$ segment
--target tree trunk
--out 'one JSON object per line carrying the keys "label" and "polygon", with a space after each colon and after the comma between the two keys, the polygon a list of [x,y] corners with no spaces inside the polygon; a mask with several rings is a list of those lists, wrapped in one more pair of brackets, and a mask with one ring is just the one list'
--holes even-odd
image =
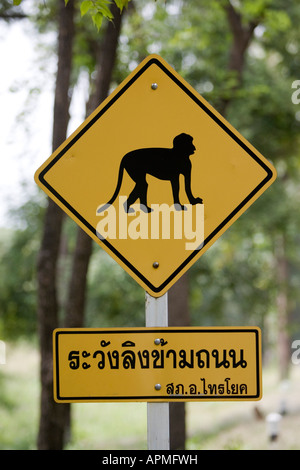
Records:
{"label": "tree trunk", "polygon": [[[63,448],[64,416],[64,408],[53,401],[52,331],[58,326],[58,305],[56,283],[57,264],[63,218],[62,210],[49,198],[44,224],[43,234],[38,259],[38,315],[41,361],[41,394],[40,417],[38,440],[38,449],[57,450]],[[56,83],[54,109],[53,134],[52,146],[54,151],[66,138],[69,119],[69,99],[68,95],[72,60],[72,48],[74,28],[73,22],[74,8],[73,0],[70,0],[66,8],[63,0],[59,0],[59,26],[58,49],[58,65]]]}
{"label": "tree trunk", "polygon": [[[69,328],[80,327],[84,326],[84,316],[88,269],[93,243],[92,238],[88,235],[78,226],[76,244],[74,253],[66,307],[65,326]],[[101,45],[98,46],[98,51],[96,60],[97,64],[96,66],[97,72],[93,91],[87,104],[87,110],[86,114],[88,115],[107,97],[117,53],[118,40],[120,33],[123,14],[118,9],[115,4],[112,4],[111,9],[114,18],[113,22],[109,22]],[[70,405],[66,405],[65,424],[66,436],[70,436],[71,422],[71,409]]]}
{"label": "tree trunk", "polygon": [[242,84],[242,79],[244,68],[246,52],[253,37],[254,30],[260,21],[252,21],[247,24],[244,24],[241,15],[237,12],[229,1],[224,7],[228,22],[232,35],[232,45],[229,53],[228,70],[236,75],[236,82],[232,89],[232,96],[223,99],[219,109],[221,114],[225,115],[228,106],[233,98],[234,93]]}
{"label": "tree trunk", "polygon": [[[251,22],[247,25],[243,25],[241,15],[236,12],[229,1],[224,7],[227,17],[228,22],[232,35],[232,45],[229,54],[229,58],[228,67],[229,71],[236,73],[237,79],[236,85],[232,91],[235,91],[241,84],[244,67],[246,51],[253,37],[254,30],[259,22]],[[188,326],[190,323],[189,317],[188,296],[188,279],[187,273],[169,290],[169,324],[175,326]],[[185,421],[185,403],[170,403],[170,433],[171,449],[185,449],[186,430]],[[232,98],[223,99],[219,111],[224,115]]]}
{"label": "tree trunk", "polygon": [[[79,327],[83,325],[85,299],[87,274],[90,256],[92,251],[92,239],[79,227],[77,233],[77,239],[73,259],[72,272],[69,287],[65,323],[66,327]],[[89,100],[87,107],[87,116],[91,112],[107,97],[111,81],[112,73],[115,62],[119,35],[120,35],[122,15],[116,5],[112,3],[111,10],[114,17],[113,22],[109,22],[101,45],[98,49],[97,66],[97,71],[94,88],[95,88]]]}

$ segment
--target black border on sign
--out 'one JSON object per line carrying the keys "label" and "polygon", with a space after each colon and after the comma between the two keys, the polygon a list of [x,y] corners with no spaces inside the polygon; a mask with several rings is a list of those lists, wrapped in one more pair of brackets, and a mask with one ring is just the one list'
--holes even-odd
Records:
{"label": "black border on sign", "polygon": [[57,400],[61,402],[66,402],[75,401],[79,402],[124,401],[158,401],[169,402],[174,400],[183,401],[194,401],[211,400],[230,401],[241,400],[248,401],[257,399],[261,396],[260,366],[261,360],[259,342],[259,331],[255,328],[224,328],[220,329],[208,328],[192,328],[175,329],[169,328],[159,329],[146,328],[142,330],[136,329],[126,329],[126,333],[132,333],[136,334],[141,333],[206,333],[230,333],[234,332],[245,333],[255,333],[256,363],[256,395],[220,395],[214,396],[198,395],[186,395],[177,397],[173,395],[170,397],[154,395],[146,396],[97,396],[93,397],[89,396],[75,396],[61,397],[60,390],[59,353],[59,335],[70,334],[113,334],[124,333],[124,329],[98,330],[92,329],[56,331],[54,333],[55,362],[56,396]]}
{"label": "black border on sign", "polygon": [[[165,73],[204,111],[234,140],[247,152],[249,156],[255,160],[266,172],[266,176],[261,182],[224,220],[204,241],[202,248],[215,237],[220,230],[229,223],[229,222],[256,194],[260,189],[264,187],[272,177],[273,173],[271,169],[243,142],[203,103],[176,77],[156,58],[151,58],[124,86],[86,125],[56,156],[41,172],[38,177],[41,183],[88,229],[88,231],[97,236],[97,230],[79,213],[46,181],[45,177],[47,173],[60,159],[85,133],[118,99],[152,64],[156,64]],[[105,239],[99,239],[102,243],[142,281],[147,286],[154,292],[159,293],[170,283],[201,250],[196,249],[185,260],[160,286],[156,287],[146,278],[115,248]]]}

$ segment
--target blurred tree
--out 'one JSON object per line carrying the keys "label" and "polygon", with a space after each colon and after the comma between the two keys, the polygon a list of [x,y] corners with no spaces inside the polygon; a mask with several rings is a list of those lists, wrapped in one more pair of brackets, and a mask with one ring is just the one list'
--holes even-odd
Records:
{"label": "blurred tree", "polygon": [[[70,412],[70,406],[54,404],[52,396],[53,385],[52,362],[52,330],[59,326],[59,305],[57,293],[57,287],[59,280],[57,276],[57,269],[61,239],[63,216],[62,211],[49,199],[46,212],[44,228],[38,263],[38,306],[41,352],[41,379],[42,383],[41,406],[41,415],[38,442],[39,449],[59,449],[63,448]],[[74,2],[70,0],[66,6],[61,0],[59,11],[58,54],[58,65],[56,81],[53,129],[53,151],[66,139],[69,116],[69,109],[73,51],[74,23]],[[105,16],[110,19],[114,18],[114,23],[109,23],[101,45],[94,41],[95,58],[97,65],[95,85],[86,111],[90,113],[107,95],[115,59],[122,16],[117,5],[123,2],[117,2],[112,5],[110,10],[104,9],[102,13],[96,12],[92,17],[96,26],[100,28],[100,16]],[[79,228],[73,259],[66,306],[66,312],[63,323],[66,327],[82,326],[85,298],[86,277],[91,250],[91,239]],[[81,13],[85,13],[92,5],[92,1],[83,9],[81,4]],[[95,3],[98,9],[107,3],[100,1]]]}
{"label": "blurred tree", "polygon": [[0,5],[0,18],[3,19],[8,22],[18,19],[23,19],[27,17],[27,15],[20,6],[12,4],[12,2],[8,0],[1,0]]}
{"label": "blurred tree", "polygon": [[[70,276],[68,293],[64,323],[65,327],[81,327],[84,323],[87,275],[90,258],[92,251],[92,239],[80,228],[78,228],[75,248],[72,261],[71,276]],[[113,23],[109,22],[107,26],[101,42],[97,42],[95,50],[96,72],[95,79],[87,106],[87,116],[107,97],[108,93],[116,58],[119,35],[121,30],[122,14],[116,5],[112,3],[111,10],[111,14],[114,19]],[[65,421],[65,430],[70,428],[70,406],[68,406]]]}
{"label": "blurred tree", "polygon": [[0,337],[12,339],[21,337],[33,338],[36,334],[36,273],[35,260],[40,241],[40,235],[43,222],[44,208],[41,199],[37,195],[36,200],[29,200],[15,212],[11,214],[16,222],[15,229],[1,229],[0,250],[1,263],[0,268],[1,289],[0,298]]}
{"label": "blurred tree", "polygon": [[[300,7],[297,1],[270,0],[218,1],[174,0],[166,2],[140,0],[133,5],[134,13],[126,19],[120,39],[118,65],[112,74],[117,84],[149,53],[158,52],[209,101],[218,109],[226,113],[226,118],[268,158],[272,159],[278,171],[278,180],[201,259],[189,272],[189,293],[186,286],[186,277],[170,293],[170,314],[176,311],[169,323],[174,324],[192,323],[197,325],[246,324],[266,325],[269,315],[277,326],[275,342],[280,348],[278,357],[282,378],[287,374],[289,362],[289,351],[292,317],[298,321],[300,257],[298,253],[299,231],[299,108],[291,102],[292,81],[299,78],[299,31]],[[72,235],[62,233],[60,215],[58,224],[48,223],[50,251],[44,253],[44,279],[39,304],[45,306],[44,317],[48,322],[47,356],[50,361],[52,328],[59,324],[77,326],[82,325],[87,281],[88,285],[86,322],[89,326],[143,324],[144,306],[143,292],[120,267],[106,257],[105,253],[94,253],[90,265],[91,241],[79,230],[76,236],[72,227]],[[10,329],[16,322],[11,315],[20,318],[20,305],[28,314],[33,301],[32,292],[26,297],[26,288],[34,288],[33,283],[22,282],[25,276],[32,280],[33,270],[28,267],[35,248],[34,239],[20,231],[14,240],[2,246],[8,247],[10,255],[3,253],[2,276],[4,280],[1,292],[0,304],[7,313],[5,324]],[[95,57],[99,57],[100,41],[95,31],[87,36],[82,22],[75,17],[76,25],[72,71],[64,96],[67,103],[82,66],[94,77]],[[64,261],[66,241],[71,246],[68,256],[68,271],[63,273],[69,288],[59,286],[57,270],[64,262],[57,264],[56,260]],[[27,266],[18,266],[14,273],[20,280],[16,296],[11,299],[14,284],[13,273],[5,276],[11,259],[23,259]],[[57,142],[64,139],[65,125]],[[95,92],[95,82],[91,80],[91,90]],[[90,109],[102,100],[98,97]],[[105,91],[104,84],[96,87]]]}
{"label": "blurred tree", "polygon": [[[63,212],[52,200],[48,199],[48,205],[45,216],[43,233],[38,261],[38,316],[41,358],[41,405],[38,441],[38,448],[42,450],[58,450],[63,447],[64,439],[64,427],[66,407],[56,404],[52,399],[53,386],[52,341],[52,332],[59,325],[58,316],[59,311],[57,295],[57,263],[59,252],[63,219]],[[58,27],[58,61],[55,92],[52,147],[53,151],[66,139],[69,119],[69,91],[72,66],[72,51],[74,31],[74,1],[72,0],[65,6],[64,0],[59,0]]]}
{"label": "blurred tree", "polygon": [[[227,82],[226,89],[221,88],[218,110],[224,115],[237,90],[241,87],[246,54],[248,48],[254,35],[254,31],[260,21],[265,8],[261,9],[249,18],[244,18],[241,12],[236,10],[229,1],[217,2],[208,2],[202,1],[201,5],[173,2],[173,15],[170,8],[165,10],[158,6],[151,19],[151,32],[148,36],[157,39],[148,44],[148,51],[153,52],[166,53],[166,56],[171,55],[172,59],[176,64],[176,70],[180,72],[185,68],[191,76],[195,77],[199,87],[199,78],[203,80],[207,88],[212,82],[207,77],[211,68],[209,64],[211,57],[207,60],[202,59],[201,68],[203,72],[203,78],[198,74],[193,76],[193,65],[198,64],[199,44],[202,51],[204,44],[207,49],[206,54],[218,54],[219,60],[218,64],[222,64],[226,71],[221,78]],[[169,290],[169,325],[188,325],[190,321],[189,316],[189,290],[188,273]],[[185,438],[184,413],[184,404],[172,404],[171,425],[171,448],[184,448]],[[164,42],[166,31],[171,41]],[[154,26],[154,18],[158,16],[159,20]],[[218,52],[215,51],[214,44],[218,45]],[[165,23],[169,23],[170,30]],[[180,415],[181,419],[175,419]],[[161,34],[157,34],[158,29]],[[194,41],[192,46],[192,36]],[[145,44],[142,49],[146,49]],[[171,21],[168,15],[172,17]]]}

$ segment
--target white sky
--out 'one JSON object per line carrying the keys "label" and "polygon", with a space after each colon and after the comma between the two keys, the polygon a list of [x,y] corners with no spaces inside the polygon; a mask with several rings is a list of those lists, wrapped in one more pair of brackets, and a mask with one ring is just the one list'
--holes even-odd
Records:
{"label": "white sky", "polygon": [[[14,222],[7,214],[11,208],[15,209],[38,191],[33,178],[35,171],[51,154],[52,127],[53,94],[56,66],[56,59],[52,54],[45,52],[45,45],[54,44],[56,39],[54,34],[40,36],[34,30],[29,20],[14,20],[8,24],[0,19],[0,58],[1,62],[0,81],[0,228],[4,226],[13,226]],[[86,82],[84,74],[74,96],[75,100],[72,104],[71,111],[72,118],[69,127],[69,133],[76,129],[84,119],[86,91]],[[32,7],[30,0],[23,0],[22,8],[29,11]],[[29,93],[35,89],[40,89],[41,93]],[[153,15],[154,7],[147,12]]]}
{"label": "white sky", "polygon": [[[51,115],[49,106],[51,94],[49,88],[36,100],[29,102],[29,89],[38,85],[36,60],[34,43],[26,19],[9,24],[0,23],[0,55],[2,64],[0,78],[0,195],[1,199],[0,212],[0,227],[6,224],[5,214],[11,205],[15,206],[21,203],[24,198],[22,183],[28,183],[28,189],[33,188],[33,174],[43,153],[46,159],[49,153],[51,122],[49,118]],[[20,118],[25,111],[29,113]]]}
{"label": "white sky", "polygon": [[[34,194],[38,190],[33,178],[35,170],[51,155],[52,125],[53,95],[54,79],[56,67],[56,60],[40,46],[37,35],[27,20],[21,20],[7,24],[3,21],[0,22],[0,55],[1,61],[0,88],[0,227],[14,224],[6,215],[11,207],[15,208],[27,200],[30,194]],[[82,122],[84,115],[84,98],[83,93],[77,93],[78,97],[72,108],[74,116],[70,126],[70,131],[75,129]],[[43,37],[43,44],[51,44],[56,39],[52,34],[47,37]],[[29,90],[40,89],[40,93]]]}

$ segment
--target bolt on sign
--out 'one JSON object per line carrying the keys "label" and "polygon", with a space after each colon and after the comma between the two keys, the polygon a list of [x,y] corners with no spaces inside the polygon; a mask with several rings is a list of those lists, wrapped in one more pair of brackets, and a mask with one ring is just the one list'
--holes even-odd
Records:
{"label": "bolt on sign", "polygon": [[176,281],[265,190],[276,179],[276,172],[272,165],[248,142],[179,75],[158,55],[149,55],[52,155],[35,173],[36,183],[133,277],[151,296],[158,297],[164,294]]}
{"label": "bolt on sign", "polygon": [[261,333],[258,327],[213,328],[185,327],[149,328],[98,329],[56,329],[53,334],[54,366],[54,399],[59,403],[70,402],[141,401],[154,402],[219,400],[260,400],[262,391],[261,378]]}

